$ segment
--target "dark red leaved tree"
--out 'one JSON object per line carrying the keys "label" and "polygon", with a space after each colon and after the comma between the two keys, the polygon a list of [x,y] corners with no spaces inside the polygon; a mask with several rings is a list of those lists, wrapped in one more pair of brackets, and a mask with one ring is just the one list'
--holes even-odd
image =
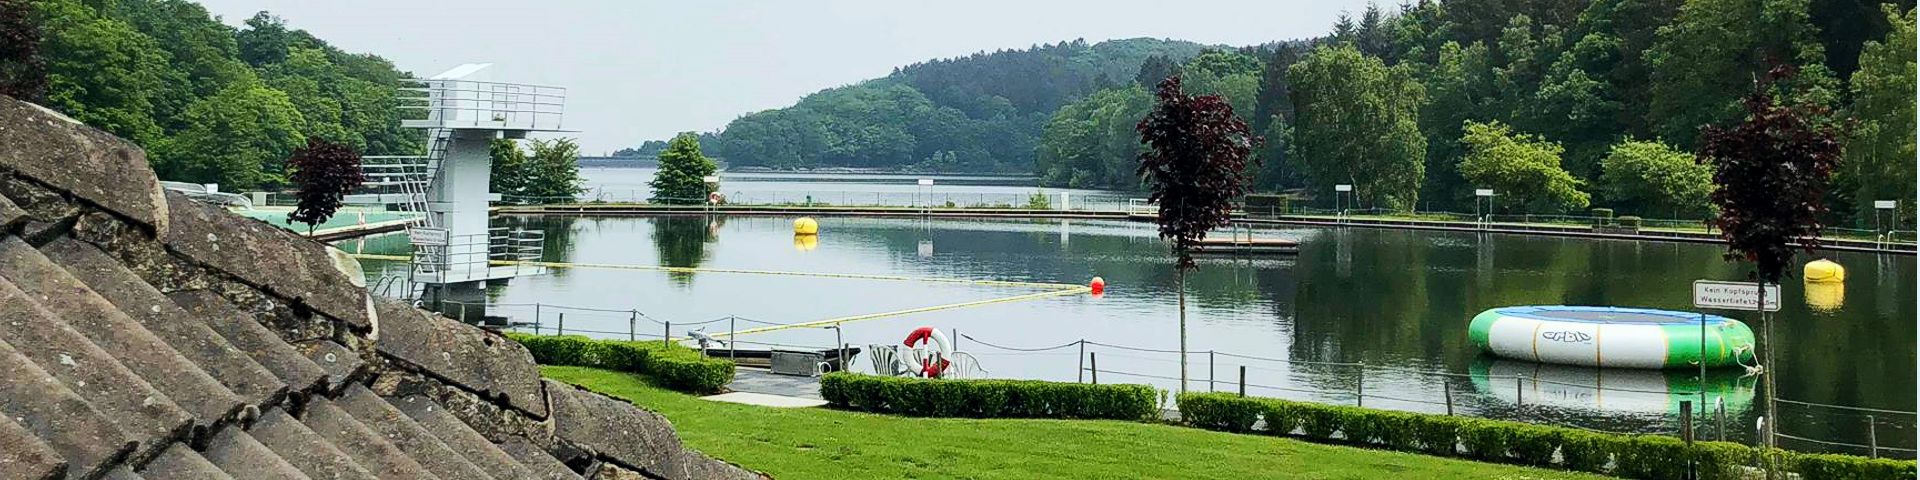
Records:
{"label": "dark red leaved tree", "polygon": [[39,53],[42,36],[41,28],[31,20],[31,0],[0,0],[0,94],[31,102],[43,101],[47,81],[44,62]]}
{"label": "dark red leaved tree", "polygon": [[1252,149],[1261,139],[1250,134],[1249,126],[1236,116],[1227,101],[1218,96],[1189,96],[1182,91],[1180,76],[1165,78],[1158,86],[1156,107],[1136,127],[1148,149],[1141,154],[1138,172],[1147,182],[1150,192],[1149,201],[1158,203],[1159,235],[1171,243],[1179,278],[1181,373],[1181,392],[1186,386],[1185,274],[1195,266],[1191,256],[1192,249],[1213,229],[1229,225],[1235,201],[1247,194],[1248,180],[1245,174]]}
{"label": "dark red leaved tree", "polygon": [[[1795,75],[1792,66],[1776,66],[1743,102],[1747,115],[1743,121],[1729,128],[1705,127],[1698,161],[1713,166],[1715,189],[1710,198],[1721,211],[1714,221],[1728,246],[1725,260],[1753,262],[1752,278],[1764,289],[1766,283],[1775,283],[1789,273],[1797,249],[1813,249],[1823,228],[1819,220],[1826,210],[1824,200],[1830,177],[1842,154],[1838,130],[1825,120],[1825,110],[1816,106],[1778,105],[1773,92],[1775,83]],[[1774,446],[1777,421],[1775,402],[1772,320],[1763,307],[1761,348],[1766,382],[1766,446]]]}
{"label": "dark red leaved tree", "polygon": [[288,161],[288,166],[292,171],[290,180],[298,189],[298,203],[295,210],[288,214],[288,223],[297,222],[308,224],[310,234],[314,227],[332,217],[342,205],[343,197],[362,184],[366,180],[360,166],[361,160],[360,155],[348,146],[323,140],[316,137],[310,137],[306,146],[295,151]]}
{"label": "dark red leaved tree", "polygon": [[1776,282],[1789,273],[1796,249],[1813,249],[1823,228],[1819,220],[1826,210],[1824,199],[1832,172],[1840,160],[1842,150],[1836,129],[1824,121],[1825,110],[1815,106],[1788,106],[1776,104],[1770,84],[1794,75],[1792,66],[1778,66],[1769,73],[1766,81],[1743,101],[1748,117],[1730,128],[1704,127],[1698,161],[1713,166],[1715,189],[1710,198],[1721,210],[1714,222],[1728,245],[1727,260],[1754,262],[1754,275],[1757,280]]}

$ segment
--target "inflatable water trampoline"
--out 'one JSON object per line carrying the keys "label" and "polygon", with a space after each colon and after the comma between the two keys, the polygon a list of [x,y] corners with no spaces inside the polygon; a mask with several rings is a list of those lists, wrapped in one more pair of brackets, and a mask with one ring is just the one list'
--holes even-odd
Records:
{"label": "inflatable water trampoline", "polygon": [[1706,329],[1703,343],[1701,327],[1702,315],[1698,313],[1634,308],[1563,306],[1517,306],[1490,309],[1473,318],[1470,328],[1470,341],[1482,350],[1500,357],[1546,363],[1604,367],[1653,369],[1674,368],[1698,368],[1703,362],[1709,368],[1728,367],[1753,363],[1754,336],[1746,325],[1734,319],[1705,314]]}

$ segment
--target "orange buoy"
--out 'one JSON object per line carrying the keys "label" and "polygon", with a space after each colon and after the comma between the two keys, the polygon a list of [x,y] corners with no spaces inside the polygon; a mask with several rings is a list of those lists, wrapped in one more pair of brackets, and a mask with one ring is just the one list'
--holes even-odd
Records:
{"label": "orange buoy", "polygon": [[1103,278],[1096,276],[1091,281],[1089,286],[1092,294],[1097,295],[1103,294],[1106,286],[1106,282]]}

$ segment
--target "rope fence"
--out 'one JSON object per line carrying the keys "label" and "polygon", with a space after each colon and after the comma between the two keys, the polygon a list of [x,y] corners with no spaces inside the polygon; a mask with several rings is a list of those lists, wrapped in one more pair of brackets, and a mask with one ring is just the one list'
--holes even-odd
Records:
{"label": "rope fence", "polygon": [[[1384,402],[1418,405],[1450,414],[1483,415],[1618,434],[1647,433],[1678,434],[1677,419],[1670,416],[1622,433],[1569,422],[1539,400],[1529,403],[1527,386],[1552,385],[1601,392],[1614,392],[1683,397],[1695,394],[1577,383],[1517,374],[1474,374],[1352,362],[1295,359],[1208,350],[1188,350],[1186,356],[1206,356],[1195,363],[1205,368],[1202,379],[1191,376],[1185,380],[1217,392],[1223,387],[1245,392],[1269,392],[1306,396],[1308,401],[1336,401],[1377,408]],[[734,345],[803,350],[828,350],[845,346],[815,345],[736,339],[739,335],[786,328],[837,328],[837,324],[820,325],[816,322],[786,323],[736,316],[682,322],[663,320],[636,309],[595,308],[537,303],[474,303],[489,310],[532,311],[532,321],[509,321],[507,328],[544,334],[587,334],[618,338],[680,341],[709,326],[725,322],[727,328],[706,333],[709,337]],[[1042,356],[1063,359],[1072,354],[1078,364],[1074,374],[1083,381],[1099,382],[1102,375],[1177,383],[1183,380],[1173,375],[1098,365],[1098,358],[1163,365],[1177,363],[1180,351],[1084,340],[1041,346],[1024,346],[992,341],[955,331],[955,347],[976,346],[1001,352],[982,354],[995,357]],[[1778,399],[1780,403],[1827,411],[1823,419],[1866,419],[1866,428],[1876,429],[1886,415],[1909,420],[1888,423],[1897,428],[1911,428],[1917,412],[1900,410]],[[1270,384],[1247,379],[1248,371],[1284,375],[1302,373],[1296,366],[1311,367],[1314,372],[1328,367],[1349,372],[1351,381],[1335,380],[1351,388],[1308,387]],[[1369,375],[1377,378],[1397,374],[1437,378],[1443,394],[1436,398],[1416,398],[1401,392],[1383,393],[1367,391]],[[1874,455],[1915,456],[1915,448],[1814,438],[1781,433],[1777,435],[1822,450],[1846,450]],[[1695,431],[1718,432],[1724,439],[1728,430],[1726,411],[1710,411],[1716,407],[1700,400]],[[629,319],[629,330],[623,331],[565,326],[566,316]],[[1513,382],[1512,399],[1497,399],[1494,391],[1471,392],[1453,385],[1464,378],[1477,382]],[[1218,377],[1221,358],[1242,361],[1230,366],[1229,375],[1237,370],[1238,379]],[[640,318],[653,324],[640,329]],[[1396,382],[1394,388],[1405,389],[1408,384]],[[1415,383],[1431,388],[1434,383]]]}

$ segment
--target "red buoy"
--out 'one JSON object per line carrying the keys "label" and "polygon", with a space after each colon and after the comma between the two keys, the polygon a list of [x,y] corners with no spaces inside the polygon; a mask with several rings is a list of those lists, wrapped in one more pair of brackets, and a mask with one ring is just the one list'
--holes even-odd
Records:
{"label": "red buoy", "polygon": [[1095,295],[1099,295],[1103,294],[1106,286],[1106,282],[1103,278],[1096,276],[1091,281],[1089,286],[1092,294]]}

